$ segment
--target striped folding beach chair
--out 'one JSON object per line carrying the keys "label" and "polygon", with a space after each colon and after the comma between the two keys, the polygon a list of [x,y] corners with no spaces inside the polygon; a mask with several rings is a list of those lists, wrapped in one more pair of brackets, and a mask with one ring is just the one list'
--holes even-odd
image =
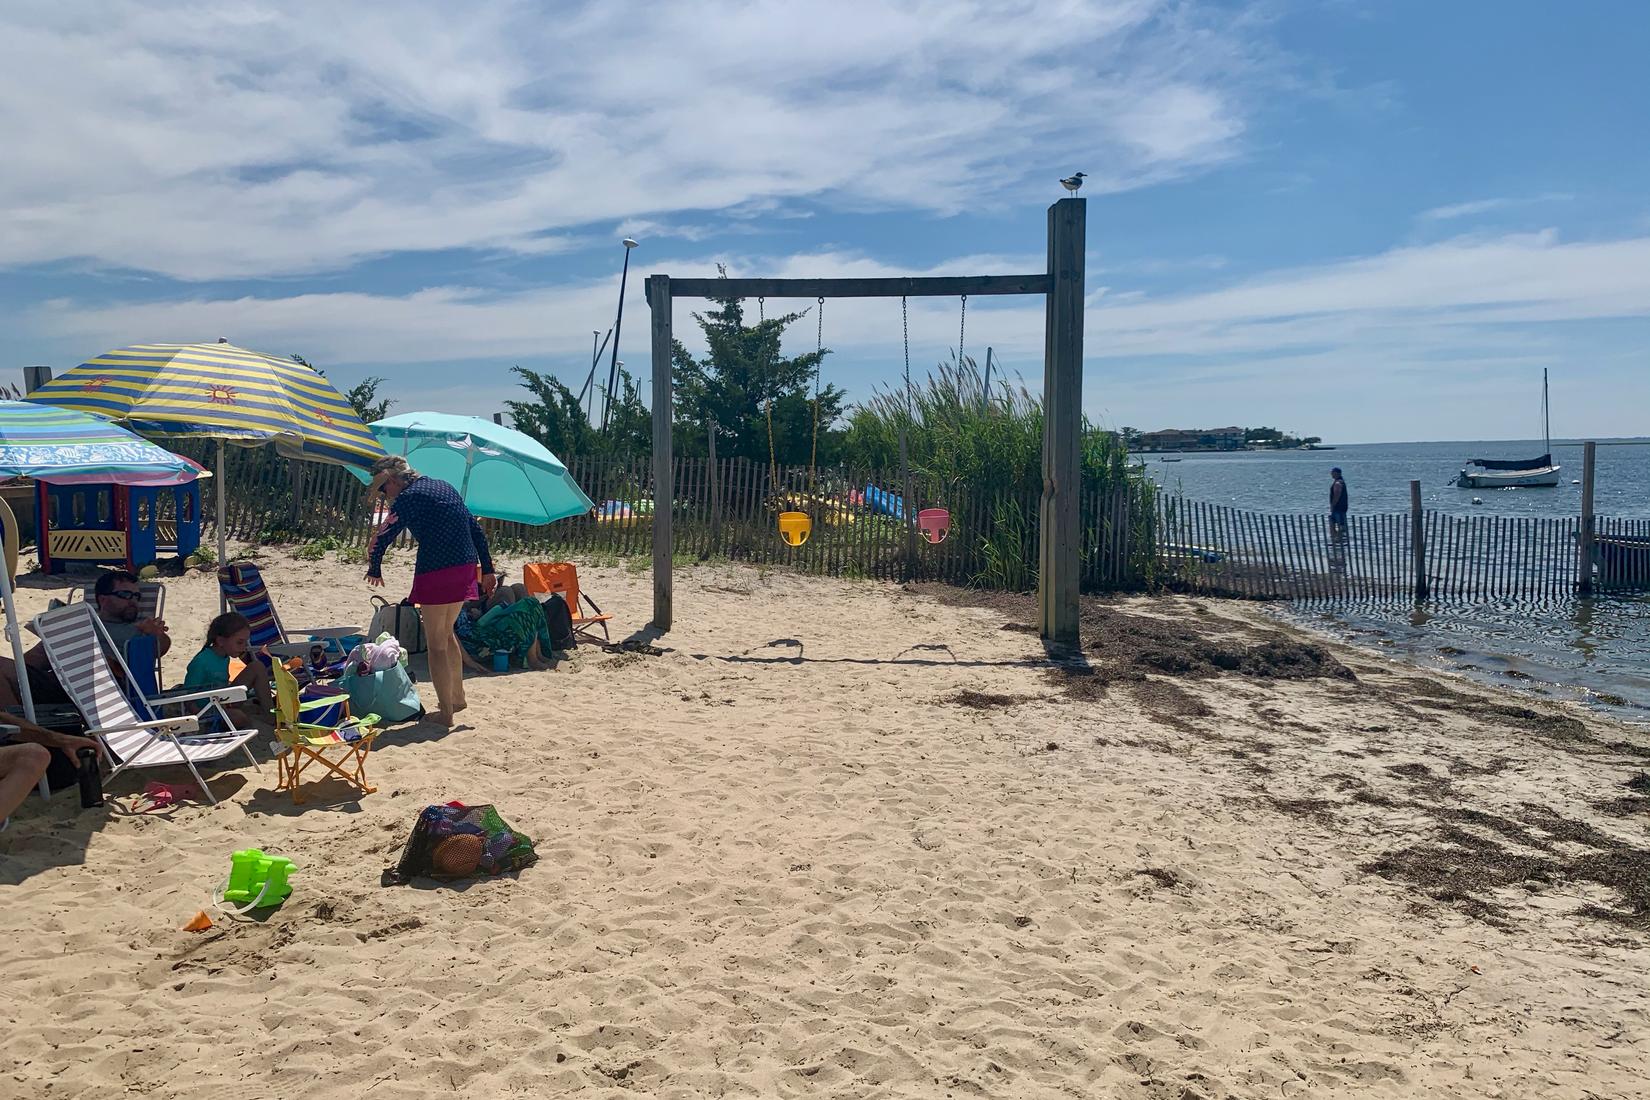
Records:
{"label": "striped folding beach chair", "polygon": [[271,653],[284,657],[299,656],[309,658],[311,644],[308,638],[332,640],[365,633],[361,626],[335,626],[287,629],[282,624],[257,564],[247,561],[230,562],[218,570],[218,577],[221,591],[230,610],[243,614],[251,623],[251,648],[255,650],[267,644]]}
{"label": "striped folding beach chair", "polygon": [[[164,584],[156,581],[144,581],[137,584],[141,594],[139,602],[139,619],[163,619],[166,590]],[[151,647],[150,651],[153,656],[153,685],[156,692],[164,687],[162,663],[159,653]],[[85,586],[80,592],[81,601],[96,607],[95,584]],[[122,654],[131,664],[132,654]]]}
{"label": "striped folding beach chair", "polygon": [[[201,733],[199,715],[189,714],[173,718],[158,718],[146,704],[135,704],[121,686],[133,680],[120,655],[112,653],[110,639],[92,607],[83,601],[45,612],[33,620],[55,673],[86,723],[88,735],[98,738],[112,757],[110,779],[129,768],[186,765],[210,801],[216,801],[196,765],[218,760],[240,750],[257,769],[257,763],[248,745],[258,732],[228,728],[219,733]],[[246,688],[233,686],[167,697],[167,704],[203,703],[229,723],[221,705],[246,699]]]}

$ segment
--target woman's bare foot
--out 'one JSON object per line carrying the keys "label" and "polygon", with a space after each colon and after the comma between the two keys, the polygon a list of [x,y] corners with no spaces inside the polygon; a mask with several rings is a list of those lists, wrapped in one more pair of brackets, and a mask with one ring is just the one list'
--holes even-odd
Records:
{"label": "woman's bare foot", "polygon": [[427,720],[436,725],[449,728],[454,725],[455,719],[453,715],[445,711],[440,710],[427,714]]}
{"label": "woman's bare foot", "polygon": [[467,709],[467,701],[461,699],[451,705],[450,710],[455,714],[460,711]]}

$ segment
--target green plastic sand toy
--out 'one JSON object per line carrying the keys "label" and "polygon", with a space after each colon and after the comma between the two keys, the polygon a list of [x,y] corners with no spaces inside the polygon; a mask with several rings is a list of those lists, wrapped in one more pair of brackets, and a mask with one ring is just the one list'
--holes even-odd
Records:
{"label": "green plastic sand toy", "polygon": [[249,908],[262,908],[280,905],[291,894],[292,888],[288,881],[293,865],[289,857],[267,856],[259,849],[246,849],[233,852],[231,859],[232,865],[229,879],[221,894],[223,901]]}

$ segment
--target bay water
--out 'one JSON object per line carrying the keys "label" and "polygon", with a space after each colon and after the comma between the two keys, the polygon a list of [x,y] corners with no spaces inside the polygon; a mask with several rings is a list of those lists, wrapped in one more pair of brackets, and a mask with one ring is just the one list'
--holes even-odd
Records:
{"label": "bay water", "polygon": [[[1501,600],[1440,605],[1338,608],[1320,604],[1278,607],[1278,614],[1299,625],[1429,666],[1446,668],[1495,686],[1578,700],[1633,722],[1650,722],[1650,593],[1539,601]],[[1553,454],[1563,471],[1557,488],[1490,490],[1457,488],[1448,482],[1472,458],[1525,459],[1542,454],[1541,440],[1345,445],[1332,450],[1196,453],[1175,456],[1141,455],[1148,474],[1168,491],[1193,500],[1270,513],[1327,514],[1331,467],[1343,469],[1354,514],[1409,513],[1409,480],[1421,481],[1424,508],[1454,515],[1577,517],[1581,506],[1582,447],[1577,441],[1554,441]],[[1600,441],[1595,468],[1595,511],[1598,516],[1650,520],[1650,440]]]}

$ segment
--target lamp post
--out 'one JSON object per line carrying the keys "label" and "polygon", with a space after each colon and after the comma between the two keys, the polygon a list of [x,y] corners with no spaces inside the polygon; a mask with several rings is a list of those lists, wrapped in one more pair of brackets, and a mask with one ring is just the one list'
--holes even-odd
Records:
{"label": "lamp post", "polygon": [[601,431],[605,433],[609,425],[612,393],[616,385],[618,364],[617,356],[622,325],[623,305],[629,258],[631,250],[638,246],[638,242],[626,237],[621,241],[625,250],[620,289],[610,360],[610,372],[602,420]]}

